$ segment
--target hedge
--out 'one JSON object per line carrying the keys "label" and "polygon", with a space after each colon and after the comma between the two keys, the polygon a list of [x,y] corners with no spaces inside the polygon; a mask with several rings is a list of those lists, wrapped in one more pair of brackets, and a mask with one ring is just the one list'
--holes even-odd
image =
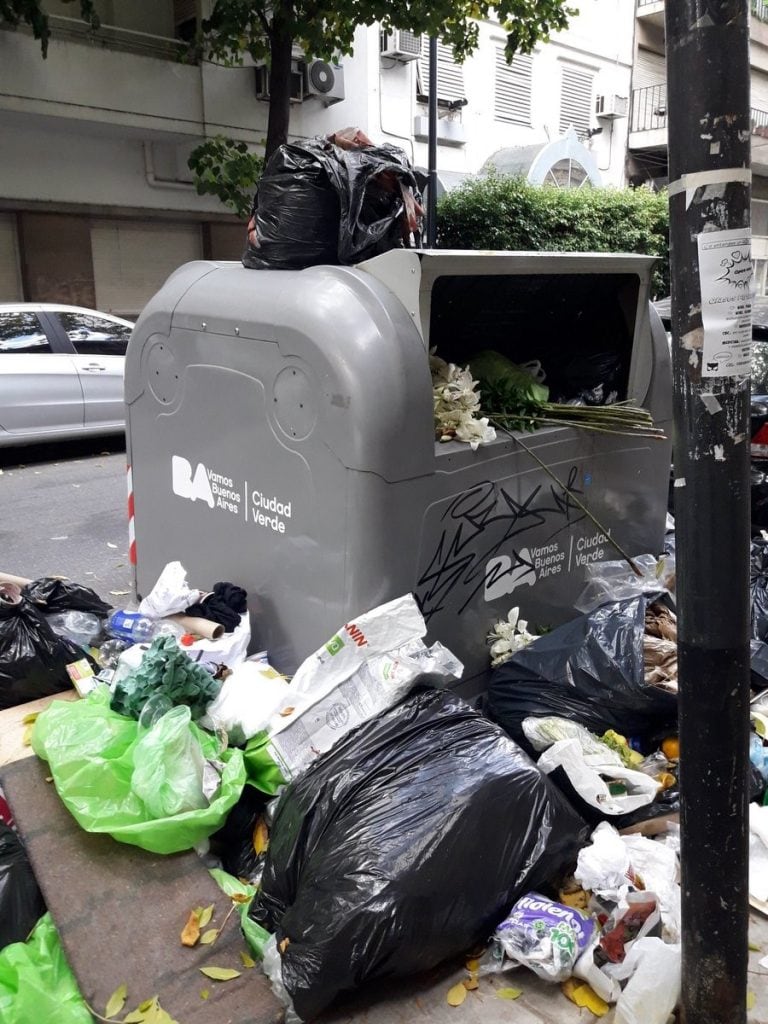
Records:
{"label": "hedge", "polygon": [[492,175],[468,181],[439,199],[437,224],[438,246],[444,248],[503,250],[626,252],[660,256],[652,281],[653,298],[669,295],[668,240],[668,199],[665,192],[655,193],[643,187],[622,189],[585,187],[573,189],[531,185],[524,178]]}

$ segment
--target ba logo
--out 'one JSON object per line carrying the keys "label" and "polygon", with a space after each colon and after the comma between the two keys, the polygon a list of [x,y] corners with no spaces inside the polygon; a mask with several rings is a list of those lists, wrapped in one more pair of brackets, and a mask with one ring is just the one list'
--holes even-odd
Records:
{"label": "ba logo", "polygon": [[194,501],[199,500],[204,501],[212,509],[215,504],[206,468],[202,463],[198,463],[193,477],[192,467],[189,461],[182,457],[174,455],[172,459],[172,492],[181,497]]}
{"label": "ba logo", "polygon": [[533,586],[537,578],[536,572],[532,562],[529,549],[525,547],[515,554],[515,560],[506,555],[498,556],[489,560],[486,566],[484,598],[486,602],[495,601],[513,593],[515,589],[524,585]]}

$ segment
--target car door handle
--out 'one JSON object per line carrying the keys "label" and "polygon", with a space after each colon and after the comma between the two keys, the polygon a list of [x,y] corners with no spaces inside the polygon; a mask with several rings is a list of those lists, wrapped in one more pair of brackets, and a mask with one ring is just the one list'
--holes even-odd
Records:
{"label": "car door handle", "polygon": [[88,364],[84,364],[82,368],[84,371],[91,372],[102,372],[106,371],[106,367],[104,364],[94,363],[90,363]]}

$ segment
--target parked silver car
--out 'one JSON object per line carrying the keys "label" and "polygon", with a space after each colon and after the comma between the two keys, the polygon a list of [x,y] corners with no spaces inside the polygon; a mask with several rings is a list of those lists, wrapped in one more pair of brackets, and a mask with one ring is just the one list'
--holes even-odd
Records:
{"label": "parked silver car", "polygon": [[0,447],[105,434],[122,433],[125,423],[123,384],[125,350],[133,327],[130,321],[80,307],[30,303],[0,303]]}

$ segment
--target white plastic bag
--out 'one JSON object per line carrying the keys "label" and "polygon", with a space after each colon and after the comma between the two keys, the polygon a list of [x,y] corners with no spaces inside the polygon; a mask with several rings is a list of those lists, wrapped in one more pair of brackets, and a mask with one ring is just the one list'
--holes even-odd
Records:
{"label": "white plastic bag", "polygon": [[626,893],[631,882],[631,870],[630,852],[615,828],[606,822],[601,822],[591,834],[590,843],[579,852],[574,877],[583,888],[618,903],[622,895]]}
{"label": "white plastic bag", "polygon": [[615,1024],[665,1024],[679,999],[681,984],[681,945],[667,944],[658,938],[646,937],[636,941],[628,953],[625,964],[632,973],[630,979],[618,1000],[614,1020]]}
{"label": "white plastic bag", "polygon": [[194,661],[201,665],[224,664],[231,669],[243,662],[246,657],[251,635],[249,615],[246,611],[240,618],[240,623],[231,633],[224,633],[216,640],[201,639],[188,646],[182,646],[182,650]]}
{"label": "white plastic bag", "polygon": [[658,898],[663,926],[663,937],[666,943],[674,943],[680,941],[681,909],[681,892],[678,879],[679,867],[677,852],[670,845],[635,834],[621,836],[621,840],[628,850],[633,871],[640,877],[646,890],[654,892]]}
{"label": "white plastic bag", "polygon": [[[616,753],[606,748],[606,754],[585,755],[579,739],[565,739],[557,742],[542,754],[537,763],[542,772],[549,774],[558,767],[562,767],[576,791],[588,804],[605,814],[618,815],[629,813],[653,802],[659,790],[659,784],[655,779],[641,772],[626,768]],[[622,781],[626,786],[627,794],[612,795],[603,776]]]}
{"label": "white plastic bag", "polygon": [[141,614],[153,618],[160,618],[185,611],[187,607],[198,602],[201,596],[201,591],[189,588],[186,581],[186,571],[178,560],[166,564],[150,593],[141,602],[138,609]]}
{"label": "white plastic bag", "polygon": [[272,717],[290,701],[290,686],[283,677],[266,663],[247,661],[236,666],[224,682],[219,693],[206,710],[206,715],[199,721],[201,726],[212,731],[222,729],[227,732],[231,744],[240,745],[267,727]]}

